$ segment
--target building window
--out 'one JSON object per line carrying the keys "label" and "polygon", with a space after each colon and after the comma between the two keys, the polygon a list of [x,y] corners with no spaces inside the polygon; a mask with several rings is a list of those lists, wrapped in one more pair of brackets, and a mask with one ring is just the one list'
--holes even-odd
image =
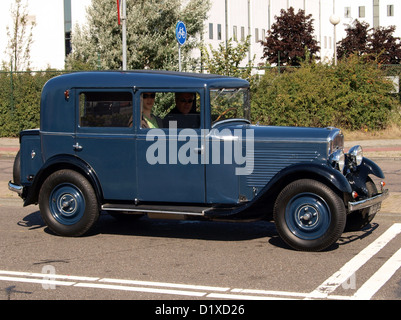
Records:
{"label": "building window", "polygon": [[244,41],[245,39],[245,27],[242,26],[241,29],[241,41]]}
{"label": "building window", "polygon": [[259,32],[258,28],[255,28],[255,41],[256,43],[259,42]]}
{"label": "building window", "polygon": [[387,5],[387,16],[391,17],[394,16],[394,5]]}
{"label": "building window", "polygon": [[345,7],[344,10],[344,18],[351,18],[351,7]]}
{"label": "building window", "polygon": [[217,27],[217,38],[218,40],[222,40],[222,29],[221,24],[218,24]]}
{"label": "building window", "polygon": [[233,40],[236,41],[237,41],[238,37],[237,36],[237,26],[233,26]]}
{"label": "building window", "polygon": [[264,41],[266,36],[266,32],[265,29],[262,29],[261,34],[262,39],[260,40]]}
{"label": "building window", "polygon": [[209,23],[209,39],[213,39],[213,23]]}
{"label": "building window", "polygon": [[359,18],[365,18],[365,6],[359,6],[358,10],[359,12]]}

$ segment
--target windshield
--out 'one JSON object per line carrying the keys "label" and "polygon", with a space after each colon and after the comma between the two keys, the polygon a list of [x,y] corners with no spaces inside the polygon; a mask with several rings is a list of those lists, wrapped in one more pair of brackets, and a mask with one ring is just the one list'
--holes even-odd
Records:
{"label": "windshield", "polygon": [[210,92],[211,119],[213,124],[217,122],[222,120],[233,119],[245,119],[250,120],[249,95],[249,88],[224,88],[222,89],[212,89]]}

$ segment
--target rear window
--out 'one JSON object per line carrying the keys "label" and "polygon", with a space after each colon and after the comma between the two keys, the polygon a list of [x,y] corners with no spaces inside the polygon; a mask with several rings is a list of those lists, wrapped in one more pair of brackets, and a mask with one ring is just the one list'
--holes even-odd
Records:
{"label": "rear window", "polygon": [[79,96],[79,108],[80,112],[79,119],[79,125],[82,127],[128,127],[132,126],[133,120],[133,103],[132,105],[133,98],[131,92],[116,92],[81,92]]}

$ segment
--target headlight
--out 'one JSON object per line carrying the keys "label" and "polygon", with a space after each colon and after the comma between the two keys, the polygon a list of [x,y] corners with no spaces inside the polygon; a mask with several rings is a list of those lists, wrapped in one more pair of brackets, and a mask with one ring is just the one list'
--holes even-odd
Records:
{"label": "headlight", "polygon": [[344,153],[342,149],[337,149],[337,150],[333,152],[330,156],[329,160],[333,167],[337,168],[342,173],[345,165],[345,157]]}
{"label": "headlight", "polygon": [[361,146],[360,145],[356,145],[349,150],[348,155],[352,162],[357,166],[358,166],[362,163],[363,157],[363,151]]}

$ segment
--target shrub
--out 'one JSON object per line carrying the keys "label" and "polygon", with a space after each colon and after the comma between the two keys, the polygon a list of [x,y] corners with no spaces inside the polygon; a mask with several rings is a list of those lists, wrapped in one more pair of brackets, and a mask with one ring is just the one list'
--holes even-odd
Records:
{"label": "shrub", "polygon": [[351,130],[368,129],[384,129],[389,123],[391,111],[397,108],[397,100],[389,94],[392,85],[374,63],[363,61],[354,55],[345,60],[340,61],[337,67],[313,63],[303,63],[300,68],[295,68],[278,75],[272,70],[267,71],[256,88],[252,100],[252,121],[269,125],[310,126],[318,127],[333,126]]}

